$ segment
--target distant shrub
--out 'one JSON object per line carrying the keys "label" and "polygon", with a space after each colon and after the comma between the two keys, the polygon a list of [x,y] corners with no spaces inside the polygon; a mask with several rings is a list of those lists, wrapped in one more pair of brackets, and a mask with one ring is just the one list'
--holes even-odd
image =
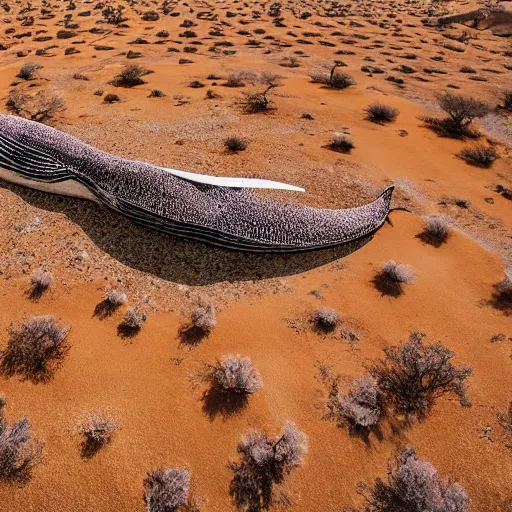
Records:
{"label": "distant shrub", "polygon": [[512,111],[512,89],[507,90],[503,91],[502,95],[502,99],[503,103],[502,108],[503,108],[507,110]]}
{"label": "distant shrub", "polygon": [[52,119],[57,113],[66,109],[65,103],[63,99],[57,96],[46,93],[48,92],[40,91],[33,97],[18,91],[11,91],[8,97],[6,104],[7,108],[14,113],[22,117],[42,123],[44,123]]}
{"label": "distant shrub", "polygon": [[121,323],[118,327],[119,334],[126,337],[130,337],[136,335],[142,328],[146,320],[146,315],[140,307],[132,307],[127,310],[124,315]]}
{"label": "distant shrub", "polygon": [[347,424],[352,431],[367,434],[378,422],[382,413],[381,406],[380,391],[376,380],[368,376],[363,376],[356,380],[353,388],[346,394],[340,394],[338,379],[334,381],[330,391],[328,405],[331,417],[340,425]]}
{"label": "distant shrub", "polygon": [[323,306],[319,308],[314,311],[311,316],[311,320],[315,329],[324,332],[332,332],[338,325],[340,321],[340,316],[338,312],[332,308]]}
{"label": "distant shrub", "polygon": [[469,499],[467,493],[460,484],[443,479],[432,464],[418,459],[413,449],[408,449],[400,453],[397,457],[394,466],[390,463],[386,482],[378,477],[373,488],[364,484],[360,484],[360,492],[365,498],[366,503],[365,512],[424,512],[428,511],[445,512],[469,512]]}
{"label": "distant shrub", "polygon": [[351,153],[349,152],[356,147],[352,140],[349,136],[342,133],[334,133],[332,139],[331,143],[329,144],[329,148],[334,151],[345,153]]}
{"label": "distant shrub", "polygon": [[205,94],[206,99],[215,99],[219,97],[219,95],[215,93],[212,89],[208,89],[206,92],[206,96]]}
{"label": "distant shrub", "polygon": [[52,365],[64,356],[66,349],[65,341],[70,329],[59,322],[55,317],[49,315],[45,316],[36,316],[22,322],[16,327],[10,329],[8,344],[1,357],[0,370],[10,376],[19,374],[34,382],[45,381],[51,377],[54,369]]}
{"label": "distant shrub", "polygon": [[330,73],[316,73],[310,76],[314,83],[320,83],[330,88],[335,89],[343,89],[347,88],[356,84],[355,80],[349,75],[345,73],[336,72],[336,68],[342,64],[335,64],[331,69]]}
{"label": "distant shrub", "polygon": [[420,239],[427,243],[436,247],[440,246],[447,241],[450,233],[448,223],[440,217],[427,217],[425,220],[425,225],[423,231],[418,235]]}
{"label": "distant shrub", "polygon": [[125,8],[124,6],[118,6],[114,7],[109,5],[102,11],[102,15],[107,23],[115,25],[118,25],[123,22],[127,20],[123,15]]}
{"label": "distant shrub", "polygon": [[248,146],[248,145],[247,141],[242,138],[236,136],[232,136],[227,138],[224,142],[224,146],[230,151],[234,152],[239,151],[244,151]]}
{"label": "distant shrub", "polygon": [[162,98],[160,97],[165,97],[165,95],[161,90],[155,89],[151,91],[148,97],[152,98],[155,97]]}
{"label": "distant shrub", "polygon": [[190,88],[203,88],[205,85],[201,82],[197,80],[193,80],[189,85]]}
{"label": "distant shrub", "polygon": [[388,346],[384,348],[385,357],[373,363],[369,369],[370,373],[375,379],[386,401],[392,405],[397,412],[419,417],[425,417],[439,397],[448,394],[455,394],[463,406],[470,406],[467,398],[466,379],[472,375],[472,368],[465,366],[454,366],[451,361],[455,354],[439,342],[429,345],[423,343],[424,333],[413,332],[406,343],[399,346]]}
{"label": "distant shrub", "polygon": [[214,365],[208,365],[204,374],[203,379],[212,385],[228,392],[234,392],[244,394],[254,394],[264,385],[257,370],[253,366],[250,357],[242,357],[239,355],[225,355]]}
{"label": "distant shrub", "polygon": [[503,311],[512,310],[512,269],[506,269],[504,275],[505,273],[503,280],[494,285],[495,293],[493,294],[493,298],[492,303],[495,308]]}
{"label": "distant shrub", "polygon": [[395,121],[399,114],[399,110],[395,108],[386,105],[374,103],[365,108],[366,118],[371,121],[377,123],[386,123]]}
{"label": "distant shrub", "polygon": [[4,410],[7,402],[0,396],[0,481],[5,482],[26,482],[30,477],[32,468],[41,460],[43,444],[41,440],[33,437],[30,426],[29,420],[25,417],[11,424],[6,421]]}
{"label": "distant shrub", "polygon": [[467,163],[474,166],[484,168],[489,168],[499,156],[497,152],[494,148],[490,146],[480,145],[476,145],[472,147],[465,148],[456,155]]}
{"label": "distant shrub", "polygon": [[33,79],[35,74],[38,70],[42,68],[42,66],[37,64],[29,63],[23,65],[17,75],[16,74],[17,77],[25,80],[29,80]]}
{"label": "distant shrub", "polygon": [[187,469],[179,468],[163,468],[148,472],[144,482],[144,499],[147,512],[179,512],[187,503],[190,489],[191,479],[190,473]]}
{"label": "distant shrub", "polygon": [[276,84],[270,84],[263,92],[259,93],[244,93],[244,96],[241,102],[243,108],[246,113],[259,113],[269,111],[272,107],[272,102],[267,96],[270,91],[278,85]]}
{"label": "distant shrub", "polygon": [[158,21],[160,18],[159,14],[155,11],[146,11],[141,17],[142,20],[145,21],[151,22]]}
{"label": "distant shrub", "polygon": [[376,287],[382,294],[397,297],[404,293],[402,284],[410,284],[414,282],[415,278],[412,268],[408,265],[396,263],[394,260],[389,260],[383,264],[373,280]]}
{"label": "distant shrub", "polygon": [[111,104],[120,102],[120,98],[117,94],[109,93],[104,97],[104,103],[106,103]]}
{"label": "distant shrub", "polygon": [[465,65],[460,68],[460,72],[465,73],[472,74],[476,73],[476,70],[470,66]]}
{"label": "distant shrub", "polygon": [[88,81],[89,79],[86,75],[79,73],[74,73],[73,75],[73,79],[77,80]]}
{"label": "distant shrub", "polygon": [[132,65],[127,65],[119,74],[115,76],[111,83],[117,87],[125,87],[129,88],[146,83],[142,78],[142,77],[152,72],[138,65],[134,64]]}
{"label": "distant shrub", "polygon": [[503,429],[504,429],[506,433],[511,434],[512,434],[512,401],[511,401],[506,412],[498,412],[497,416],[498,422]]}
{"label": "distant shrub", "polygon": [[239,72],[234,72],[229,75],[224,85],[227,87],[244,87],[248,83],[254,84],[257,80],[256,74],[251,72],[243,71],[237,71]]}
{"label": "distant shrub", "polygon": [[267,510],[271,507],[282,505],[288,501],[283,491],[277,493],[273,487],[283,484],[288,474],[295,468],[301,465],[308,449],[307,436],[292,423],[288,421],[283,428],[277,438],[273,439],[266,434],[252,429],[242,438],[237,447],[240,457],[240,461],[231,463],[227,466],[234,474],[230,487],[230,493],[237,508],[242,511],[249,512]]}
{"label": "distant shrub", "polygon": [[286,57],[281,61],[279,65],[283,67],[295,68],[300,67],[300,63],[298,59],[293,56],[289,56],[291,57]]}
{"label": "distant shrub", "polygon": [[51,272],[43,269],[39,268],[32,273],[31,278],[31,286],[32,284],[31,297],[34,298],[38,298],[49,288],[53,281],[53,276]]}
{"label": "distant shrub", "polygon": [[81,449],[83,457],[89,458],[98,452],[102,447],[111,442],[114,433],[122,428],[114,418],[102,414],[92,413],[88,413],[78,427],[78,431],[83,438]]}

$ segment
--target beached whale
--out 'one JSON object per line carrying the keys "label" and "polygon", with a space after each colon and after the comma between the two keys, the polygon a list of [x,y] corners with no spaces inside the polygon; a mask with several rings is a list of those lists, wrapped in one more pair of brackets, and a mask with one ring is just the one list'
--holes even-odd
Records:
{"label": "beached whale", "polygon": [[299,187],[266,180],[216,177],[163,168],[147,163],[120,158],[101,151],[71,136],[53,128],[15,116],[0,114],[0,177],[18,184],[54,193],[85,198],[98,202],[128,217],[138,224],[175,236],[188,238],[231,249],[254,252],[295,252],[327,248],[370,238],[384,223],[389,213],[393,187],[387,188],[379,197],[369,204],[346,209],[321,209],[281,202],[255,194],[250,188],[269,188],[297,191],[303,191]]}

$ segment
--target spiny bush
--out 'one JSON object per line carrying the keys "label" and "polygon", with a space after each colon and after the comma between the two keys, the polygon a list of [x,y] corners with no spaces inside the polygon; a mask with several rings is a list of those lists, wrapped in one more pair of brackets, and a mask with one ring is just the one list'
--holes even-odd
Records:
{"label": "spiny bush", "polygon": [[425,225],[423,231],[418,235],[420,239],[427,243],[436,247],[440,247],[444,243],[446,243],[450,233],[449,227],[445,220],[440,217],[433,216],[435,217],[427,217],[425,220]]}
{"label": "spiny bush", "polygon": [[497,152],[494,148],[490,146],[480,145],[476,145],[472,147],[465,148],[460,152],[456,155],[470,165],[483,168],[487,168],[491,167],[494,162],[499,156]]}
{"label": "spiny bush", "polygon": [[139,307],[133,307],[126,310],[122,321],[118,327],[118,331],[121,336],[127,337],[131,337],[136,335],[142,328],[147,318],[143,310]]}
{"label": "spiny bush", "polygon": [[57,113],[66,109],[65,103],[63,99],[57,96],[49,94],[43,91],[39,91],[35,96],[30,96],[18,91],[12,91],[9,95],[6,105],[9,110],[22,117],[39,122],[44,123],[52,119]]}
{"label": "spiny bush", "polygon": [[253,394],[263,387],[263,383],[259,374],[249,357],[242,357],[239,355],[225,355],[213,365],[208,365],[204,374],[203,380],[210,383],[210,385],[221,389],[227,392],[233,392],[243,394]]}
{"label": "spiny bush", "polygon": [[6,401],[0,396],[0,481],[7,482],[26,482],[30,477],[32,468],[41,460],[43,441],[32,436],[29,420],[25,417],[11,424],[8,423],[5,417],[5,411]]}
{"label": "spiny bush", "polygon": [[112,309],[116,309],[127,302],[128,300],[126,293],[124,291],[114,288],[110,288],[105,291],[104,300]]}
{"label": "spiny bush", "polygon": [[410,284],[414,282],[415,278],[412,268],[408,265],[396,263],[394,260],[389,260],[383,264],[373,280],[375,286],[382,294],[397,297],[404,293],[402,284]]}
{"label": "spiny bush", "polygon": [[277,87],[277,84],[269,84],[266,90],[260,93],[244,93],[244,96],[241,102],[243,106],[244,111],[248,113],[254,113],[265,112],[271,109],[272,105],[272,101],[268,99],[267,95],[273,88]]}
{"label": "spiny bush", "polygon": [[494,285],[495,293],[494,291],[492,303],[495,308],[500,310],[507,311],[512,310],[512,269],[505,269],[504,276],[503,280],[499,282]]}
{"label": "spiny bush", "polygon": [[512,89],[507,90],[503,91],[502,95],[502,99],[503,103],[502,108],[503,108],[507,110],[512,111]]}
{"label": "spiny bush", "polygon": [[395,108],[385,105],[377,103],[373,103],[365,109],[367,119],[375,123],[381,124],[395,121],[399,114],[399,110]]}
{"label": "spiny bush", "polygon": [[120,98],[117,94],[109,93],[104,97],[104,103],[106,103],[111,104],[120,102]]}
{"label": "spiny bush", "polygon": [[240,137],[235,136],[231,136],[224,140],[224,146],[230,151],[235,152],[239,151],[243,151],[247,149],[248,145],[247,141]]}
{"label": "spiny bush", "polygon": [[23,65],[17,75],[16,74],[17,77],[25,80],[29,80],[33,79],[35,74],[38,70],[42,68],[42,66],[37,64],[29,63]]}
{"label": "spiny bush", "polygon": [[191,480],[190,472],[186,469],[182,468],[162,468],[148,472],[144,482],[144,499],[147,512],[177,512],[187,505],[189,495]]}
{"label": "spiny bush", "polygon": [[51,272],[43,269],[39,268],[32,273],[30,281],[31,281],[32,289],[30,294],[32,298],[38,298],[49,288],[53,281],[53,276]]}
{"label": "spiny bush", "polygon": [[331,332],[337,327],[340,321],[340,316],[338,312],[332,308],[323,306],[319,308],[314,311],[311,316],[311,320],[315,329],[326,333]]}
{"label": "spiny bush", "polygon": [[339,380],[335,380],[332,385],[329,395],[328,407],[332,418],[340,425],[348,424],[349,428],[353,431],[366,433],[374,427],[378,422],[382,414],[381,405],[380,392],[377,382],[374,378],[367,376],[363,376],[356,380],[353,388],[346,394],[342,394],[339,389]]}
{"label": "spiny bush", "polygon": [[355,80],[349,74],[336,72],[336,68],[342,64],[335,64],[331,69],[330,73],[315,73],[310,76],[313,82],[322,84],[330,88],[335,89],[344,89],[348,87],[356,84]]}
{"label": "spiny bush", "polygon": [[95,413],[88,413],[78,426],[78,431],[83,438],[81,449],[83,457],[89,458],[99,451],[102,447],[111,442],[114,433],[122,428],[114,418],[106,415]]}
{"label": "spiny bush", "polygon": [[141,66],[135,64],[133,65],[127,65],[119,74],[115,76],[111,83],[117,87],[126,87],[128,88],[143,84],[146,82],[141,78],[148,74],[152,73],[152,71],[146,69]]}
{"label": "spiny bush", "polygon": [[245,512],[256,512],[269,509],[270,507],[282,505],[288,501],[286,495],[281,491],[277,493],[275,487],[283,484],[287,475],[295,468],[300,466],[307,452],[308,447],[307,436],[296,427],[294,423],[288,421],[283,428],[277,438],[273,439],[266,433],[251,430],[242,438],[237,447],[240,457],[240,461],[231,463],[227,466],[234,474],[230,487],[230,493],[237,508]]}
{"label": "spiny bush", "polygon": [[162,98],[160,97],[165,97],[165,95],[161,90],[155,89],[151,91],[148,97],[152,98],[155,97]]}
{"label": "spiny bush", "polygon": [[224,85],[227,87],[244,87],[248,83],[255,84],[257,80],[256,74],[252,72],[242,71],[237,71],[239,72],[234,72],[229,75]]}
{"label": "spiny bush", "polygon": [[469,512],[469,499],[467,493],[460,484],[443,479],[438,473],[435,467],[429,462],[418,459],[413,448],[399,453],[393,466],[390,461],[387,479],[377,478],[375,485],[371,487],[365,484],[360,484],[359,493],[363,495],[366,501],[365,512],[423,512],[427,511],[446,512]]}
{"label": "spiny bush", "polygon": [[51,377],[55,368],[55,363],[63,357],[67,348],[65,342],[70,328],[61,324],[54,316],[48,315],[46,316],[36,316],[24,321],[19,325],[10,329],[7,347],[1,356],[0,371],[10,376],[19,374],[34,382],[45,381]]}
{"label": "spiny bush", "polygon": [[329,148],[334,151],[345,153],[351,153],[349,152],[356,147],[352,140],[349,136],[341,133],[334,133],[332,139],[331,143],[329,144]]}
{"label": "spiny bush", "polygon": [[208,335],[212,332],[216,325],[216,318],[215,309],[213,304],[208,304],[204,305],[199,305],[194,308],[191,315],[191,324],[197,329],[201,331],[204,335]]}
{"label": "spiny bush", "polygon": [[388,346],[384,348],[385,357],[372,363],[369,368],[370,375],[375,379],[387,403],[391,404],[397,412],[421,418],[425,417],[439,397],[449,394],[457,395],[462,406],[470,406],[467,396],[467,385],[466,381],[472,374],[472,369],[467,366],[455,366],[451,360],[455,354],[439,342],[428,345],[423,343],[424,333],[413,332],[406,343],[399,346]]}

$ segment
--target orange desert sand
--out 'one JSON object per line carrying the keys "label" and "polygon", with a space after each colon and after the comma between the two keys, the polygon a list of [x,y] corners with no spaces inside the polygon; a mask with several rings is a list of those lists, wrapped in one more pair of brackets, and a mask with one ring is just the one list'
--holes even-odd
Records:
{"label": "orange desert sand", "polygon": [[[34,315],[53,314],[70,327],[69,350],[50,381],[36,384],[17,376],[0,376],[0,390],[9,422],[27,415],[35,435],[45,440],[43,456],[26,485],[0,484],[0,508],[7,512],[143,512],[143,481],[148,471],[160,467],[186,467],[192,474],[194,495],[201,498],[201,511],[236,511],[228,491],[232,474],[226,464],[237,459],[236,445],[251,426],[275,435],[289,419],[309,436],[309,453],[284,483],[295,512],[334,512],[364,505],[356,485],[385,476],[388,461],[404,448],[414,447],[419,457],[433,463],[441,475],[461,484],[469,495],[471,512],[512,512],[512,443],[496,418],[512,400],[512,310],[493,307],[494,286],[512,263],[512,113],[498,108],[504,91],[512,88],[511,3],[503,2],[501,12],[479,22],[438,27],[421,20],[483,7],[475,2],[364,1],[347,3],[284,0],[280,3],[229,1],[120,1],[126,19],[118,26],[106,22],[101,11],[117,2],[37,0],[27,3],[0,1],[0,112],[9,114],[8,99],[13,90],[33,95],[40,91],[63,98],[66,106],[47,123],[112,154],[191,172],[270,179],[305,187],[306,193],[267,191],[256,192],[287,201],[325,208],[351,207],[368,202],[387,186],[396,185],[392,204],[412,210],[391,212],[389,221],[366,246],[344,258],[342,248],[294,255],[255,255],[232,252],[148,231],[93,202],[31,190],[0,180],[0,350],[6,348],[10,327]],[[326,418],[328,394],[318,374],[322,364],[341,376],[344,389],[365,372],[367,362],[383,356],[382,347],[405,341],[411,331],[426,332],[428,342],[439,341],[455,352],[454,362],[472,366],[468,393],[473,407],[463,408],[450,395],[437,401],[428,417],[396,432],[384,421],[381,438],[371,433],[368,443]],[[265,384],[239,413],[227,417],[206,414],[202,397],[204,388],[190,377],[225,354],[249,355]],[[440,137],[419,118],[442,115],[435,97],[449,91],[489,102],[493,111],[474,125],[483,133],[479,142],[494,146],[500,157],[490,168],[473,167],[455,155],[476,141]],[[123,428],[91,459],[81,458],[76,424],[88,411],[109,411]],[[279,73],[279,86],[268,93],[274,108],[266,113],[246,114],[240,106],[243,92],[261,92],[261,83],[235,89],[223,85],[231,72]],[[381,295],[372,282],[377,270],[389,259],[412,266],[417,278],[399,298]],[[214,304],[218,323],[210,335],[191,348],[178,336],[193,307],[202,301]],[[341,314],[341,326],[359,333],[359,341],[349,343],[337,333],[321,335],[312,329],[308,316],[320,306],[332,307]],[[337,59],[347,65],[337,69],[354,77],[356,84],[343,90],[333,90],[311,81],[310,74],[329,70]],[[430,215],[441,215],[451,227],[448,242],[435,248],[417,237]],[[108,285],[124,289],[130,301],[104,320],[93,314]],[[148,317],[138,336],[123,338],[116,330],[128,306],[140,304]],[[128,64],[136,64],[152,70],[136,88],[116,87],[109,82]],[[394,123],[379,125],[366,120],[363,109],[377,101],[401,111]],[[37,301],[29,297],[31,272],[41,267],[51,270],[55,281]],[[348,133],[356,146],[348,155],[328,148],[335,132]],[[249,142],[246,151],[227,152],[222,142],[234,134]],[[41,65],[31,81],[15,77],[26,62]],[[119,103],[103,102],[108,93],[119,95]],[[156,88],[166,96],[147,97]],[[462,66],[474,67],[474,73],[460,72]],[[196,80],[205,87],[189,87]]]}

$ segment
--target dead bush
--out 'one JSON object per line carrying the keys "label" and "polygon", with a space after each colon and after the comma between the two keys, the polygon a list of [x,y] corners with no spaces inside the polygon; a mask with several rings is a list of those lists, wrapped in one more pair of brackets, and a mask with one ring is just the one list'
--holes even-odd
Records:
{"label": "dead bush", "polygon": [[340,73],[335,70],[343,64],[337,62],[331,69],[330,73],[315,73],[310,76],[313,82],[323,84],[329,88],[336,89],[343,89],[347,88],[356,84],[355,80],[349,75],[345,73]]}
{"label": "dead bush", "polygon": [[407,449],[398,455],[394,464],[390,462],[386,481],[378,477],[374,486],[360,484],[359,493],[363,495],[366,501],[365,512],[423,512],[427,511],[446,512],[469,512],[469,499],[467,493],[460,484],[443,479],[438,473],[436,469],[430,462],[419,460],[416,455],[414,449]]}
{"label": "dead bush", "polygon": [[109,93],[104,97],[104,103],[106,103],[111,104],[120,102],[120,98],[117,94]]}
{"label": "dead bush", "polygon": [[335,379],[332,384],[329,395],[328,407],[330,412],[330,416],[341,426],[347,425],[352,432],[356,433],[360,433],[366,436],[378,423],[382,413],[381,406],[380,391],[378,387],[377,382],[374,378],[367,376],[363,376],[356,380],[353,388],[347,394],[342,394],[339,389],[339,380]]}
{"label": "dead bush", "polygon": [[225,355],[213,365],[208,365],[203,376],[203,380],[207,382],[213,387],[217,387],[227,392],[233,392],[241,394],[255,394],[263,385],[261,378],[258,372],[254,367],[250,358],[237,355]]}
{"label": "dead bush", "polygon": [[143,310],[139,307],[133,307],[128,309],[125,313],[121,322],[118,327],[118,334],[124,337],[132,337],[139,333],[147,318]]}
{"label": "dead bush", "polygon": [[470,165],[482,168],[489,168],[499,156],[496,150],[492,146],[478,145],[471,147],[465,148],[456,155]]}
{"label": "dead bush", "polygon": [[393,260],[389,260],[383,264],[373,280],[375,287],[384,295],[398,297],[404,293],[403,285],[413,283],[415,279],[414,273],[412,269],[409,265],[401,264],[397,263]]}
{"label": "dead bush", "polygon": [[375,379],[386,401],[399,413],[422,418],[426,416],[439,397],[449,394],[456,395],[463,406],[468,406],[466,381],[472,374],[472,368],[465,366],[456,366],[450,361],[455,354],[439,342],[428,345],[423,343],[424,333],[413,332],[406,343],[399,346],[388,346],[384,348],[385,358],[376,361],[370,365],[369,372]]}
{"label": "dead bush", "polygon": [[182,468],[162,468],[148,472],[144,482],[144,499],[147,512],[178,512],[188,503],[191,480],[190,472],[186,469]]}
{"label": "dead bush", "polygon": [[435,247],[439,247],[447,241],[450,233],[449,226],[443,218],[434,216],[425,218],[425,225],[423,231],[418,236],[422,241]]}
{"label": "dead bush", "polygon": [[378,124],[383,124],[395,121],[399,114],[399,110],[395,108],[385,105],[377,103],[373,103],[367,107],[364,111],[366,112],[366,118],[371,121]]}
{"label": "dead bush", "polygon": [[314,311],[311,316],[311,320],[313,324],[314,329],[324,333],[328,333],[334,331],[338,325],[340,321],[340,316],[338,312],[332,308],[323,306],[319,308]]}
{"label": "dead bush", "polygon": [[16,76],[19,78],[26,80],[32,80],[37,71],[42,68],[42,66],[37,64],[31,63],[27,63],[22,66],[20,70]]}
{"label": "dead bush", "polygon": [[499,310],[503,311],[507,313],[512,312],[512,269],[506,269],[504,273],[504,277],[502,281],[499,282],[494,285],[494,290],[493,297],[491,302],[494,307]]}
{"label": "dead bush", "polygon": [[179,331],[179,336],[182,343],[189,345],[194,345],[201,341],[205,337],[209,336],[215,327],[216,325],[216,317],[214,305],[202,303],[193,308],[190,318],[190,322],[182,326]]}
{"label": "dead bush", "polygon": [[21,483],[29,481],[33,467],[41,460],[43,443],[41,439],[34,438],[31,431],[29,420],[25,417],[11,424],[8,423],[5,417],[5,411],[6,401],[0,396],[0,481],[5,482],[16,482]]}
{"label": "dead bush", "polygon": [[334,133],[329,147],[331,150],[343,153],[350,153],[355,146],[352,140],[349,136],[342,133]]}
{"label": "dead bush", "polygon": [[247,83],[253,84],[253,85],[257,82],[257,78],[256,74],[252,72],[242,71],[237,71],[239,72],[234,72],[229,75],[224,85],[224,86],[236,88],[237,87],[245,87]]}
{"label": "dead bush", "polygon": [[132,65],[127,65],[119,74],[115,76],[111,83],[112,84],[117,87],[124,87],[129,88],[146,83],[142,78],[144,76],[148,74],[152,73],[152,71],[148,70],[141,66],[134,64]]}
{"label": "dead bush", "polygon": [[245,512],[257,512],[263,510],[267,510],[271,507],[289,504],[289,499],[280,487],[293,469],[301,465],[308,449],[307,436],[292,423],[288,421],[276,439],[272,439],[268,434],[251,429],[241,440],[237,447],[240,457],[239,461],[230,463],[228,467],[234,474],[230,487],[230,493],[237,508]]}
{"label": "dead bush", "polygon": [[248,144],[246,140],[240,137],[236,136],[231,136],[224,140],[224,144],[225,148],[232,152],[244,151],[248,146]]}
{"label": "dead bush", "polygon": [[6,105],[10,111],[22,117],[39,122],[44,123],[53,118],[57,113],[66,109],[65,102],[59,97],[40,90],[34,97],[17,91],[12,91],[9,95]]}
{"label": "dead bush", "polygon": [[152,98],[155,97],[161,98],[166,96],[161,90],[155,89],[151,91],[148,97]]}
{"label": "dead bush", "polygon": [[67,350],[66,341],[70,328],[61,324],[54,316],[48,315],[46,316],[36,316],[22,322],[16,327],[10,328],[7,348],[3,352],[1,356],[0,371],[9,376],[18,374],[36,383],[47,380],[52,377],[56,364],[65,354]]}
{"label": "dead bush", "polygon": [[103,300],[95,307],[94,315],[102,319],[113,314],[118,308],[127,303],[128,299],[126,293],[122,290],[117,288],[111,287],[107,287],[105,291]]}
{"label": "dead bush", "polygon": [[30,279],[32,287],[30,294],[31,298],[38,298],[49,288],[53,281],[53,276],[51,272],[38,267],[32,274]]}
{"label": "dead bush", "polygon": [[82,436],[81,451],[82,457],[89,458],[96,454],[102,447],[111,442],[115,432],[122,429],[116,419],[104,414],[94,413],[88,413],[78,426],[78,433]]}
{"label": "dead bush", "polygon": [[512,89],[509,89],[502,92],[502,102],[503,100],[502,108],[508,110],[508,111],[512,111]]}

